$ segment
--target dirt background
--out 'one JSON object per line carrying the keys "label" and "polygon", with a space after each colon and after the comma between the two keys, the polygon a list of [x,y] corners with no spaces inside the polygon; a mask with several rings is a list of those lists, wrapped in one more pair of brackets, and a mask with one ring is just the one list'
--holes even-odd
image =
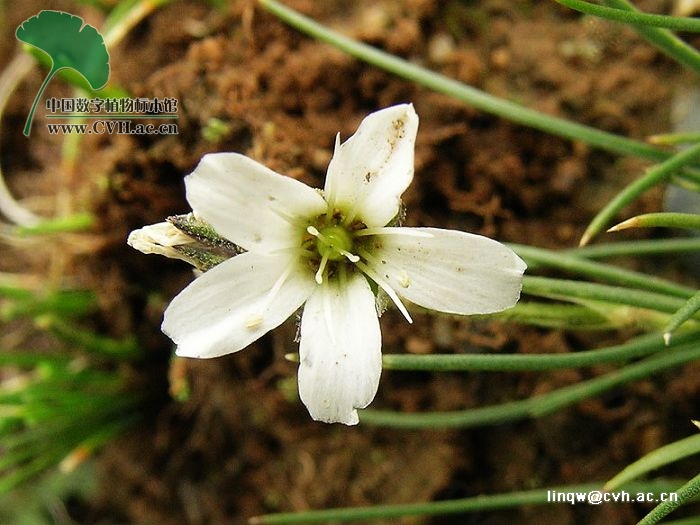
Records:
{"label": "dirt background", "polygon": [[[167,397],[171,343],[158,331],[163,308],[193,277],[187,264],[134,252],[124,244],[128,231],[187,210],[182,179],[208,151],[239,151],[313,186],[321,187],[336,132],[347,138],[367,113],[395,103],[412,101],[421,119],[416,152],[416,180],[405,195],[409,224],[455,228],[485,234],[501,240],[554,248],[575,246],[588,221],[606,200],[649,164],[636,159],[620,158],[506,122],[378,71],[285,27],[250,1],[239,0],[216,6],[203,2],[174,2],[148,17],[111,49],[112,82],[136,97],[175,97],[179,102],[178,136],[118,136],[86,137],[74,166],[61,161],[62,138],[48,136],[40,104],[29,141],[20,132],[45,71],[36,68],[11,101],[2,125],[2,166],[14,191],[38,211],[95,210],[101,221],[92,233],[5,250],[3,267],[47,276],[56,284],[90,287],[98,292],[101,309],[93,325],[111,336],[138,335],[148,359],[134,371],[155,402],[145,407],[142,423],[108,447],[97,457],[100,487],[95,501],[73,502],[66,509],[76,524],[236,525],[259,513],[360,505],[430,501],[606,479],[643,454],[693,432],[689,419],[699,417],[700,364],[696,363],[629,386],[545,418],[513,424],[460,431],[407,431],[314,424],[295,396],[295,366],[282,358],[295,350],[293,320],[238,354],[210,361],[179,360],[170,375],[190,382],[191,396],[182,403]],[[344,33],[492,93],[550,113],[638,139],[670,128],[670,102],[676,91],[694,80],[627,29],[573,13],[551,2],[390,0],[371,2],[290,0],[288,4]],[[381,318],[384,352],[567,352],[610,344],[632,333],[570,333],[416,314],[411,327],[392,309]],[[384,373],[373,407],[409,411],[479,407],[549,391],[606,371],[609,367],[530,374],[481,373],[465,374]],[[644,515],[650,506],[611,504],[597,507],[556,505],[433,519],[405,519],[401,523],[475,523],[631,524]],[[43,8],[65,10],[100,28],[104,15],[77,2],[27,2],[4,5],[0,64],[6,64],[18,49],[13,29]],[[217,143],[205,139],[202,132],[211,117],[223,120],[229,129]],[[661,192],[646,194],[628,213],[660,210]],[[698,473],[699,462],[688,461],[659,473],[688,478]],[[690,277],[665,261],[642,263],[690,283]],[[671,1],[637,1],[644,10],[669,13]],[[74,96],[62,82],[54,79],[44,97]]]}

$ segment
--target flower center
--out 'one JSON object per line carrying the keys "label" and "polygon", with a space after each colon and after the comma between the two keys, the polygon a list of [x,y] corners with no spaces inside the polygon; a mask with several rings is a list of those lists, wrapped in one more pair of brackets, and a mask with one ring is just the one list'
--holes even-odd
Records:
{"label": "flower center", "polygon": [[322,258],[326,258],[331,261],[338,261],[344,259],[353,247],[353,238],[346,228],[340,225],[330,225],[317,230],[316,241],[316,245],[318,252]]}
{"label": "flower center", "polygon": [[302,247],[309,255],[309,261],[316,270],[315,279],[320,285],[326,279],[339,272],[343,275],[347,270],[348,264],[352,265],[360,261],[360,257],[351,252],[355,247],[354,243],[355,233],[353,228],[349,228],[339,222],[328,223],[323,215],[315,226],[310,224],[306,229],[307,235],[302,243]]}

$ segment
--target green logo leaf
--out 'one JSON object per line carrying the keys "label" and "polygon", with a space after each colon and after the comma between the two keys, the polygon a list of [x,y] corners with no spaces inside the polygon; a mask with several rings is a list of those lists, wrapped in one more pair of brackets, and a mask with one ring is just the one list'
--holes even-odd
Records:
{"label": "green logo leaf", "polygon": [[61,69],[68,68],[77,72],[85,79],[93,90],[99,90],[107,84],[110,72],[109,57],[103,37],[95,28],[85,23],[80,17],[59,11],[42,10],[39,14],[28,19],[15,30],[17,39],[46,53],[51,60],[51,68],[34,101],[24,129],[24,135],[29,136],[34,113],[39,99],[52,78]]}

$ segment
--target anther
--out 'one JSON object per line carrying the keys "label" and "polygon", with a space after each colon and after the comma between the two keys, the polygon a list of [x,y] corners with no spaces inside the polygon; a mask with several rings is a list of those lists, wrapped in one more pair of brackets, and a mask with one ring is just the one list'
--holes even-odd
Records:
{"label": "anther", "polygon": [[346,257],[349,261],[353,263],[358,263],[356,262],[360,261],[360,257],[345,250],[339,249],[337,249],[338,252]]}

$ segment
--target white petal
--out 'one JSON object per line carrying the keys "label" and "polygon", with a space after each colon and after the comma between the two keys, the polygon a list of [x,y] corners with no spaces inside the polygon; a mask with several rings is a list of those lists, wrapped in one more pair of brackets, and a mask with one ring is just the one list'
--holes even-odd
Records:
{"label": "white petal", "polygon": [[[365,249],[372,254],[372,260],[367,262],[377,272],[386,279],[399,295],[418,305],[437,311],[464,315],[497,312],[513,306],[519,298],[526,264],[510,249],[497,241],[481,236],[458,231],[429,228],[408,228],[407,235],[373,235]],[[415,237],[411,232],[427,232],[432,237]]]}
{"label": "white petal", "polygon": [[217,233],[247,250],[263,253],[298,245],[304,232],[306,219],[325,213],[327,205],[318,191],[296,180],[279,174],[249,158],[235,153],[206,154],[193,173],[185,178],[187,198],[196,216],[211,224]]}
{"label": "white petal", "polygon": [[364,408],[373,400],[378,387],[381,370],[381,337],[374,296],[365,278],[360,274],[353,274],[343,286],[334,280],[318,287],[304,307],[301,324],[299,383],[300,397],[315,420],[331,423],[336,422],[352,425],[359,423],[356,408]]}
{"label": "white petal", "polygon": [[278,326],[298,309],[312,292],[316,285],[313,279],[313,272],[300,267],[298,262],[290,260],[289,256],[264,256],[247,252],[229,259],[203,274],[177,295],[165,311],[162,329],[177,345],[177,355],[188,357],[206,358],[216,357],[241,350],[270,330]]}
{"label": "white petal", "polygon": [[354,216],[369,226],[384,226],[399,213],[401,196],[412,180],[414,167],[414,148],[418,124],[418,117],[410,103],[384,109],[371,114],[362,121],[356,133],[342,144],[336,143],[335,151],[329,166],[324,191],[330,205]]}

